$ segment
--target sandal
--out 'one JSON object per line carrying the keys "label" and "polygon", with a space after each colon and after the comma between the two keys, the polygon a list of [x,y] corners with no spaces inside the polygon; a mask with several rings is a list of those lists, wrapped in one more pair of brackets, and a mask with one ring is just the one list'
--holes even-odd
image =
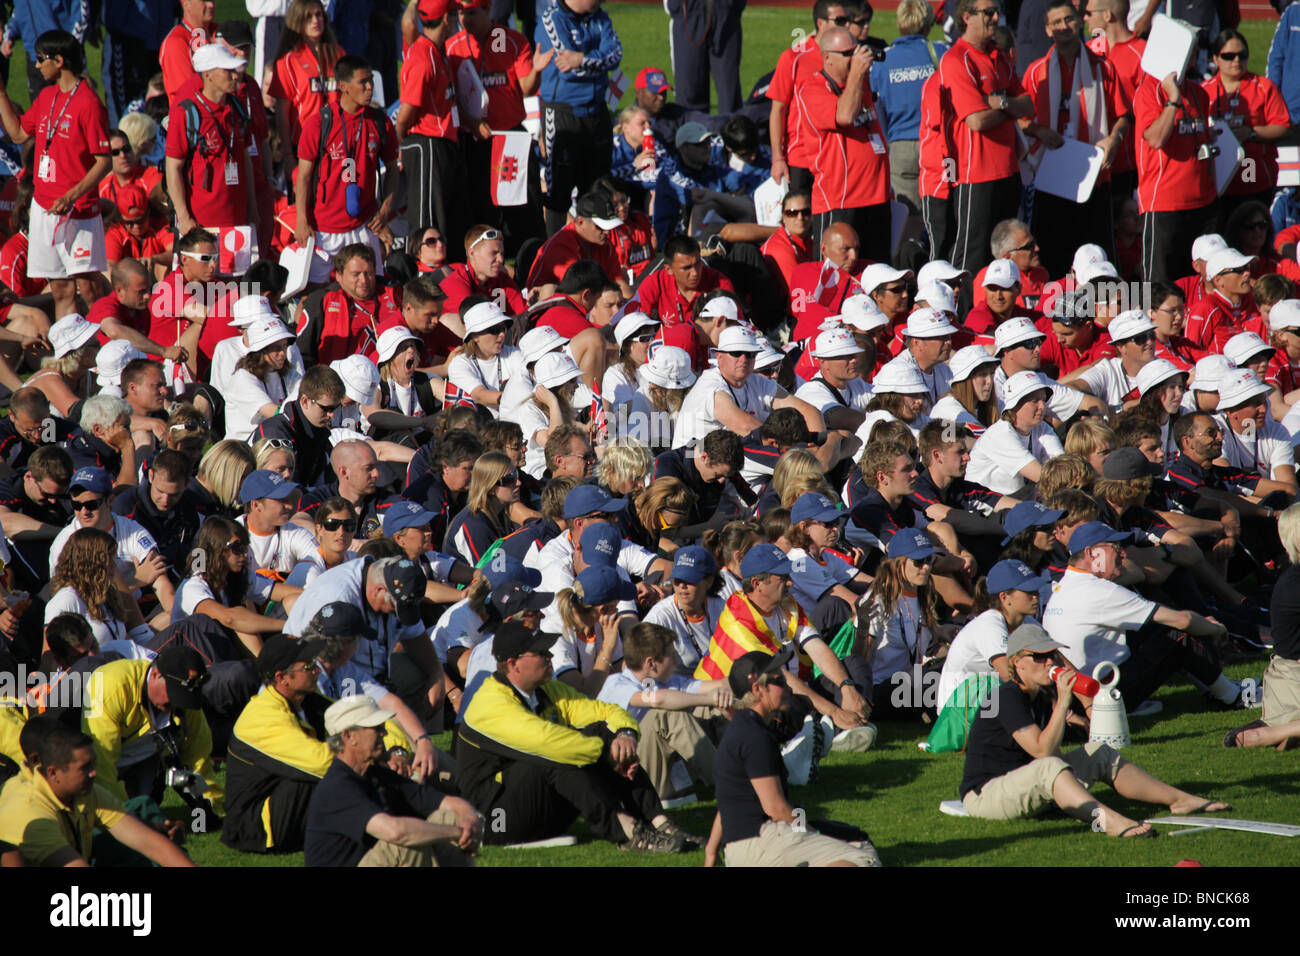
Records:
{"label": "sandal", "polygon": [[637,820],[631,839],[619,845],[620,849],[655,854],[684,852],[685,842],[680,834],[673,835],[657,829],[651,824],[643,820]]}
{"label": "sandal", "polygon": [[[1143,822],[1139,822],[1129,826],[1116,835],[1120,838],[1156,838],[1157,832],[1147,823]],[[1132,832],[1144,826],[1149,827],[1145,832],[1137,833]]]}
{"label": "sandal", "polygon": [[1238,747],[1237,738],[1239,734],[1245,731],[1260,728],[1266,726],[1265,722],[1261,720],[1256,720],[1244,725],[1243,725],[1227,732],[1223,739],[1223,747],[1230,748]]}

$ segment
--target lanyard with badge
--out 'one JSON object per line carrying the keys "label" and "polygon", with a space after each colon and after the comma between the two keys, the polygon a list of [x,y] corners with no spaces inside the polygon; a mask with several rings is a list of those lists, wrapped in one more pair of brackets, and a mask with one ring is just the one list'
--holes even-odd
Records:
{"label": "lanyard with badge", "polygon": [[361,144],[365,131],[366,111],[364,107],[358,110],[357,131],[352,145],[349,149],[346,125],[346,114],[339,106],[341,134],[345,151],[345,158],[343,172],[343,180],[345,184],[345,204],[348,215],[355,219],[361,215],[362,199],[361,187],[358,181],[360,164]]}
{"label": "lanyard with badge", "polygon": [[[211,119],[219,134],[224,136],[227,141],[224,182],[226,186],[239,186],[239,163],[235,160],[236,150],[235,121],[232,115],[229,131],[224,130],[216,115],[206,103],[203,96],[199,95],[193,99],[201,106]],[[203,187],[204,191],[211,191],[212,187],[211,176],[211,165],[205,170]]]}
{"label": "lanyard with badge", "polygon": [[54,104],[57,97],[57,92],[52,96],[47,121],[41,159],[38,166],[38,178],[46,182],[53,182],[57,176],[54,161],[48,153],[58,124],[62,119],[78,90],[82,82],[79,78],[58,112],[58,116],[54,116]]}

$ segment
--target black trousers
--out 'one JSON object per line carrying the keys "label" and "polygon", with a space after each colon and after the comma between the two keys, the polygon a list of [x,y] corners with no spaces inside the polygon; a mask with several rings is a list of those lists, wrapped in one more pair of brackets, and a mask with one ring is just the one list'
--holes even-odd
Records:
{"label": "black trousers", "polygon": [[261,682],[253,662],[248,660],[217,661],[209,665],[209,679],[202,688],[203,710],[213,737],[213,755],[219,758],[225,755],[235,722],[248,702],[261,689]]}
{"label": "black trousers", "polygon": [[789,193],[801,192],[810,194],[813,182],[813,175],[811,169],[789,165],[788,169],[789,173]]}
{"label": "black trousers", "polygon": [[461,148],[465,155],[469,181],[471,218],[474,223],[494,226],[503,232],[506,258],[513,258],[522,242],[531,237],[544,235],[544,222],[541,214],[539,169],[535,154],[530,151],[528,170],[528,202],[519,206],[497,206],[492,202],[491,139],[481,140],[464,134],[461,138]]}
{"label": "black trousers", "polygon": [[1216,212],[1217,202],[1201,208],[1189,210],[1147,212],[1142,215],[1142,238],[1143,242],[1142,265],[1144,279],[1149,282],[1159,280],[1173,282],[1188,273],[1192,262],[1191,250],[1195,239],[1207,229]]}
{"label": "black trousers", "polygon": [[739,70],[742,45],[741,17],[747,0],[669,0],[664,6],[670,18],[670,52],[676,103],[687,109],[710,113],[710,74],[717,91],[717,115],[734,113],[742,104]]}
{"label": "black trousers", "polygon": [[486,810],[487,822],[485,842],[497,844],[526,842],[553,837],[564,833],[580,815],[594,833],[613,843],[625,843],[627,836],[618,818],[620,812],[648,821],[663,812],[661,803],[644,771],[638,767],[631,779],[620,776],[602,763],[579,767],[518,762],[503,772],[503,788],[490,809]]}
{"label": "black trousers", "polygon": [[138,99],[142,105],[149,80],[155,71],[154,64],[158,63],[159,51],[136,37],[109,30],[104,44],[103,77],[107,104],[111,120],[115,124]]}
{"label": "black trousers", "polygon": [[[295,852],[303,849],[308,808],[317,783],[285,778],[277,781],[269,796],[271,835],[275,845],[268,850],[276,852]],[[266,835],[261,817],[261,803],[247,808],[250,812],[257,815],[257,820],[242,819],[229,813],[223,822],[222,842],[238,850],[260,853],[268,852],[265,839]],[[249,834],[261,834],[261,841],[255,845]]]}
{"label": "black trousers", "polygon": [[456,140],[415,135],[407,137],[399,147],[406,185],[407,201],[407,218],[412,226],[436,225],[445,237],[449,261],[464,261],[463,239],[471,224],[469,218],[469,189],[464,157]]}
{"label": "black trousers", "polygon": [[1021,180],[1018,172],[999,180],[979,183],[958,183],[953,190],[955,225],[951,262],[956,268],[966,270],[974,274],[992,261],[991,236],[994,227],[1003,220],[1016,217],[1019,209],[1021,193]]}
{"label": "black trousers", "polygon": [[609,114],[602,104],[591,113],[579,115],[568,105],[542,102],[541,106],[543,197],[548,233],[553,233],[563,226],[570,203],[572,190],[576,187],[580,195],[588,190],[595,180],[609,173],[611,168],[612,126]]}
{"label": "black trousers", "polygon": [[942,199],[931,196],[921,196],[922,218],[930,241],[930,261],[938,259],[950,259],[951,249],[955,233],[955,223],[952,199]]}
{"label": "black trousers", "polygon": [[871,262],[890,262],[892,258],[891,237],[891,205],[887,202],[870,206],[831,210],[818,215],[818,240],[827,228],[836,222],[850,225],[857,233],[860,245],[859,252],[861,258]]}
{"label": "black trousers", "polygon": [[1040,247],[1042,264],[1052,276],[1064,276],[1072,266],[1075,249],[1086,243],[1095,243],[1105,251],[1109,261],[1115,261],[1111,183],[1098,183],[1088,201],[1081,204],[1038,190],[1034,194],[1031,230]]}
{"label": "black trousers", "polygon": [[1121,667],[1119,689],[1128,707],[1134,707],[1150,697],[1155,691],[1177,673],[1185,670],[1204,684],[1212,685],[1222,672],[1221,663],[1208,646],[1195,637],[1175,633],[1152,621],[1127,638],[1131,656]]}

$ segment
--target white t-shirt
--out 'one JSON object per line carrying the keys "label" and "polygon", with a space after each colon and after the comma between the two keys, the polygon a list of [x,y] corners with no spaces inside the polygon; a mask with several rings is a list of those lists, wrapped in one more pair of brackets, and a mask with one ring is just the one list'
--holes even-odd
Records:
{"label": "white t-shirt", "polygon": [[[148,531],[134,520],[122,516],[114,515],[112,528],[109,532],[117,542],[117,553],[118,563],[124,574],[130,575],[134,573],[134,562],[143,561],[151,551],[157,551],[156,543]],[[52,572],[57,569],[59,557],[69,537],[84,526],[75,515],[70,523],[55,537],[50,550],[50,567]]]}
{"label": "white t-shirt", "polygon": [[246,369],[236,369],[230,376],[224,393],[225,403],[226,437],[245,442],[264,417],[259,410],[268,403],[279,407],[287,400],[296,398],[300,379],[292,373],[280,374],[273,372],[260,379]]}
{"label": "white t-shirt", "polygon": [[1274,479],[1278,467],[1288,466],[1295,468],[1294,446],[1291,437],[1283,427],[1270,417],[1258,431],[1247,436],[1233,432],[1227,423],[1225,415],[1216,415],[1215,419],[1223,433],[1223,456],[1233,467],[1255,471],[1263,478]]}
{"label": "white t-shirt", "polygon": [[609,366],[606,370],[601,383],[601,394],[608,410],[612,410],[631,401],[637,390],[638,382],[635,378],[629,379],[622,363],[620,362]]}
{"label": "white t-shirt", "polygon": [[[229,380],[238,362],[248,351],[241,335],[235,335],[218,343],[214,348],[209,374],[209,383],[221,394],[226,394],[229,384]],[[295,342],[288,347],[286,373],[291,366],[299,379],[304,373],[304,366],[300,351]]]}
{"label": "white t-shirt", "polygon": [[1052,595],[1043,614],[1043,627],[1054,641],[1064,645],[1063,655],[1082,673],[1091,674],[1094,667],[1103,660],[1119,664],[1129,657],[1125,632],[1139,629],[1150,620],[1158,605],[1122,586],[1075,568],[1069,568],[1060,582],[1054,584]]}
{"label": "white t-shirt", "polygon": [[[196,613],[199,605],[209,599],[228,606],[228,599],[224,594],[220,597],[216,596],[207,581],[199,575],[184,578],[177,589],[169,623],[174,624]],[[249,580],[245,598],[260,604],[269,600],[274,584],[269,578],[256,574],[250,568],[246,573]]]}
{"label": "white t-shirt", "polygon": [[1114,357],[1100,360],[1079,374],[1078,378],[1089,386],[1092,394],[1106,404],[1114,412],[1121,410],[1126,400],[1131,394],[1133,398],[1137,397],[1137,378],[1129,377],[1124,370],[1121,358]]}
{"label": "white t-shirt", "polygon": [[691,693],[698,693],[702,682],[676,674],[672,675],[665,681],[639,680],[628,671],[624,670],[608,675],[596,699],[621,707],[639,722],[651,708],[645,707],[632,707],[630,702],[632,697],[644,691],[668,689]]}
{"label": "white t-shirt", "polygon": [[761,375],[750,374],[741,387],[734,387],[727,383],[718,369],[710,368],[703,372],[686,396],[676,424],[673,442],[675,448],[686,447],[713,431],[724,427],[715,415],[715,396],[720,392],[727,393],[739,409],[763,421],[769,416],[779,387],[776,382]]}
{"label": "white t-shirt", "polygon": [[[902,421],[888,411],[881,408],[867,413],[863,422],[855,432],[855,436],[864,448],[869,443],[872,430],[882,421]],[[911,423],[905,423],[914,436],[918,438],[922,429],[928,424],[931,419],[928,415],[921,413]]]}
{"label": "white t-shirt", "polygon": [[[64,586],[52,595],[45,608],[44,622],[47,626],[60,613],[69,613],[81,618],[89,625],[93,635],[101,648],[110,641],[128,640],[128,632],[124,623],[109,615],[106,620],[98,620],[89,614],[89,607],[72,587]],[[108,613],[105,609],[101,609],[101,613]]]}
{"label": "white t-shirt", "polygon": [[796,397],[812,405],[824,414],[829,410],[836,407],[846,407],[864,413],[872,395],[872,387],[860,378],[852,379],[842,388],[832,391],[832,387],[819,377],[811,380],[800,386],[795,393]]}
{"label": "white t-shirt", "polygon": [[[249,531],[250,545],[250,570],[268,569],[287,575],[302,560],[318,554],[317,544],[314,535],[298,525],[287,523],[267,536]],[[247,516],[241,515],[236,520],[247,528]]]}
{"label": "white t-shirt", "polygon": [[536,440],[537,432],[551,428],[549,414],[537,405],[532,399],[501,414],[501,419],[518,423],[523,433],[526,449],[523,469],[530,476],[539,480],[545,475],[546,467],[544,444],[539,444]]}
{"label": "white t-shirt", "polygon": [[[538,590],[555,594],[564,589],[572,587],[576,577],[573,567],[574,548],[568,533],[561,533],[540,549],[529,554],[524,561],[525,565],[541,572],[542,582]],[[619,576],[630,583],[634,577],[642,578],[657,556],[633,542],[624,541],[617,559]],[[553,603],[544,611],[540,630],[561,634],[563,628],[557,604]],[[635,601],[627,600],[618,603],[619,611],[636,614]]]}
{"label": "white t-shirt", "polygon": [[657,408],[650,399],[643,382],[630,395],[627,401],[607,416],[611,435],[621,438],[630,438],[638,440],[653,449],[671,447],[675,425],[675,415],[666,410]]}
{"label": "white t-shirt", "polygon": [[977,439],[986,430],[986,426],[965,408],[955,396],[948,394],[942,398],[931,408],[929,416],[930,420],[943,420],[968,427]]}
{"label": "white t-shirt", "polygon": [[725,599],[720,597],[710,597],[706,599],[705,615],[702,621],[690,621],[680,609],[674,595],[669,595],[655,604],[645,616],[643,621],[663,626],[675,634],[675,650],[684,672],[692,672],[707,652],[712,636],[725,605]]}
{"label": "white t-shirt", "polygon": [[942,710],[958,686],[972,675],[996,673],[990,661],[999,656],[1006,656],[1009,633],[1006,620],[998,609],[990,609],[969,621],[955,637],[950,645],[939,680],[936,697],[936,707]]}
{"label": "white t-shirt", "polygon": [[[1045,387],[1049,389],[1048,411],[1057,418],[1064,421],[1072,417],[1078,410],[1085,395],[1077,390],[1061,385],[1044,375]],[[999,410],[1003,410],[1005,405],[1004,394],[1005,384],[1008,376],[1002,368],[998,367],[995,372],[994,380],[995,394]]]}
{"label": "white t-shirt", "polygon": [[[513,354],[519,352],[517,348],[506,345],[498,355],[490,359],[473,358],[462,353],[453,358],[448,367],[448,380],[466,393],[470,393],[476,388],[484,388],[501,392],[517,364],[512,359]],[[498,406],[486,406],[494,416],[498,416]]]}
{"label": "white t-shirt", "polygon": [[966,479],[1005,495],[1018,491],[1027,482],[1019,471],[1033,460],[1043,463],[1064,453],[1064,449],[1052,428],[1045,421],[1035,427],[1029,436],[1022,435],[1008,421],[1000,420],[987,429],[974,444],[966,475]]}
{"label": "white t-shirt", "polygon": [[467,598],[452,604],[439,619],[431,634],[435,651],[440,662],[446,665],[450,649],[457,646],[472,649],[481,641],[483,620],[470,606]]}
{"label": "white t-shirt", "polygon": [[[557,678],[567,671],[576,669],[584,676],[591,672],[603,641],[600,625],[598,622],[595,630],[590,637],[581,637],[566,629],[551,647],[553,672]],[[611,661],[616,664],[623,659],[623,649],[620,637],[616,642]]]}
{"label": "white t-shirt", "polygon": [[939,397],[951,390],[952,372],[947,362],[939,362],[928,372],[921,369],[910,351],[905,347],[899,354],[884,365],[881,370],[889,366],[902,367],[908,367],[915,370],[921,377],[927,388],[928,398],[931,404],[937,402]]}

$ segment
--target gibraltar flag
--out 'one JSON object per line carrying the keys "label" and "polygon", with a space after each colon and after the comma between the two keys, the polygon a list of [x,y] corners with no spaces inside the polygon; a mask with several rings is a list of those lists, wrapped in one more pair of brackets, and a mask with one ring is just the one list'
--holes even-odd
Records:
{"label": "gibraltar flag", "polygon": [[527,204],[529,159],[532,140],[528,132],[516,132],[493,133],[491,161],[493,203],[497,206],[517,206]]}

